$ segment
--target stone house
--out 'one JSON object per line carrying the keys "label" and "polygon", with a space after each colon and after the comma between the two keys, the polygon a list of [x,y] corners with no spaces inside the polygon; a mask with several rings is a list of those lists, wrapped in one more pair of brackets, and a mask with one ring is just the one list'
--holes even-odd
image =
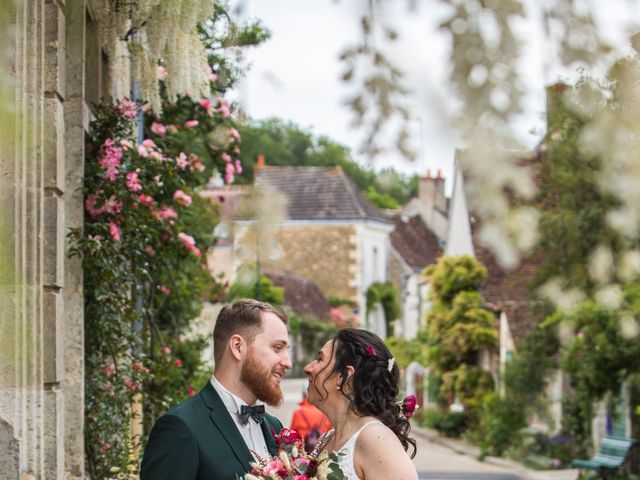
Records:
{"label": "stone house", "polygon": [[0,331],[0,478],[53,478],[84,479],[83,280],[80,260],[68,257],[67,231],[83,225],[82,186],[85,138],[90,118],[90,102],[128,95],[129,71],[106,71],[106,56],[99,37],[99,21],[90,0],[34,0],[10,3],[4,17],[14,26],[2,32],[8,39],[1,69],[0,90],[8,74],[15,115],[0,134],[0,226],[1,244]]}
{"label": "stone house", "polygon": [[[388,281],[389,235],[393,229],[393,222],[367,200],[340,167],[285,167],[258,165],[255,181],[256,186],[269,189],[286,200],[286,211],[275,231],[276,253],[259,256],[260,270],[278,273],[285,273],[312,280],[326,298],[336,297],[350,301],[359,306],[353,312],[360,325],[367,326],[381,335],[386,336],[385,323],[381,309],[377,309],[366,318],[365,299],[367,288],[374,282]],[[244,218],[226,219],[229,233],[233,231],[231,243],[221,241],[221,249],[211,255],[226,256],[223,262],[234,276],[241,263],[238,240],[244,228],[251,228],[252,220]],[[211,188],[204,194],[215,202],[227,203],[227,199],[234,198],[234,187],[218,187]]]}

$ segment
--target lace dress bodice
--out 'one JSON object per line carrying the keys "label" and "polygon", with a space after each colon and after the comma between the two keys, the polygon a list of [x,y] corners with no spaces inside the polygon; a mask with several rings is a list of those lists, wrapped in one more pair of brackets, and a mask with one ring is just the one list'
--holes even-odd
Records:
{"label": "lace dress bodice", "polygon": [[[355,470],[354,459],[355,448],[358,437],[367,426],[382,423],[378,420],[372,420],[367,422],[348,439],[339,452],[343,454],[340,457],[339,463],[346,480],[362,480],[357,474]],[[313,454],[316,455],[322,450],[324,446],[333,434],[335,430],[330,430],[323,435],[319,440],[316,449],[314,449]]]}

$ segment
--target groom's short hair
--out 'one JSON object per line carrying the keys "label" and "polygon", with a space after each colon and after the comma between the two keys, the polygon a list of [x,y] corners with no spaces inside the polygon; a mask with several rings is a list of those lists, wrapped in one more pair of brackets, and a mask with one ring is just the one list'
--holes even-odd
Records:
{"label": "groom's short hair", "polygon": [[253,342],[256,336],[261,332],[262,320],[262,312],[268,312],[273,313],[287,325],[288,321],[287,314],[281,309],[268,303],[259,301],[252,299],[242,299],[222,308],[216,321],[213,332],[214,361],[217,363],[221,360],[227,343],[230,337],[235,334],[239,334],[249,343]]}

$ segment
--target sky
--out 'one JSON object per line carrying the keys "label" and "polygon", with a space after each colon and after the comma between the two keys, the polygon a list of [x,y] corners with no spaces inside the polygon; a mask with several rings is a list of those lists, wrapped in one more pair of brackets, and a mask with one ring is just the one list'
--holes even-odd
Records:
{"label": "sky", "polygon": [[[351,127],[353,115],[343,101],[353,90],[353,86],[340,81],[344,67],[339,60],[340,52],[361,40],[359,19],[367,2],[363,0],[234,0],[230,3],[241,19],[259,19],[272,31],[272,37],[263,45],[250,51],[246,56],[251,67],[245,79],[232,94],[252,120],[259,120],[273,116],[292,121],[318,135],[324,135],[351,148],[353,157],[362,164],[369,165],[368,159],[356,153],[364,137],[363,131]],[[405,100],[410,110],[411,119],[408,124],[411,144],[417,154],[415,162],[408,162],[398,153],[386,154],[375,160],[372,166],[377,169],[389,166],[406,173],[444,172],[450,190],[455,149],[464,146],[458,134],[450,125],[449,118],[459,104],[449,86],[449,39],[437,27],[449,10],[437,0],[388,0],[386,10],[378,13],[381,19],[395,26],[399,33],[399,40],[386,46],[387,54],[405,74],[405,85],[410,91]],[[525,147],[534,148],[544,130],[544,84],[560,79],[569,80],[576,77],[575,69],[567,70],[550,62],[548,52],[551,47],[538,21],[518,24],[518,30],[525,43],[520,69],[528,92],[524,102],[524,111],[514,123],[518,138]],[[606,39],[619,48],[612,57],[625,51],[628,18],[640,18],[640,8],[635,0],[576,0],[594,11],[598,24]],[[545,0],[530,0],[532,18],[540,18],[536,5]]]}

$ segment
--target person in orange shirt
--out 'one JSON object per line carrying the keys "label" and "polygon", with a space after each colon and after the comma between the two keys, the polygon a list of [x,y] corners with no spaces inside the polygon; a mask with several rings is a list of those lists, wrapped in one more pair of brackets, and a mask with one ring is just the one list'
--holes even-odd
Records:
{"label": "person in orange shirt", "polygon": [[327,417],[319,410],[308,402],[307,397],[306,385],[302,390],[303,400],[299,403],[299,407],[294,411],[290,428],[297,431],[303,438],[305,442],[305,450],[310,453],[317,443],[320,436],[332,428],[332,426]]}

